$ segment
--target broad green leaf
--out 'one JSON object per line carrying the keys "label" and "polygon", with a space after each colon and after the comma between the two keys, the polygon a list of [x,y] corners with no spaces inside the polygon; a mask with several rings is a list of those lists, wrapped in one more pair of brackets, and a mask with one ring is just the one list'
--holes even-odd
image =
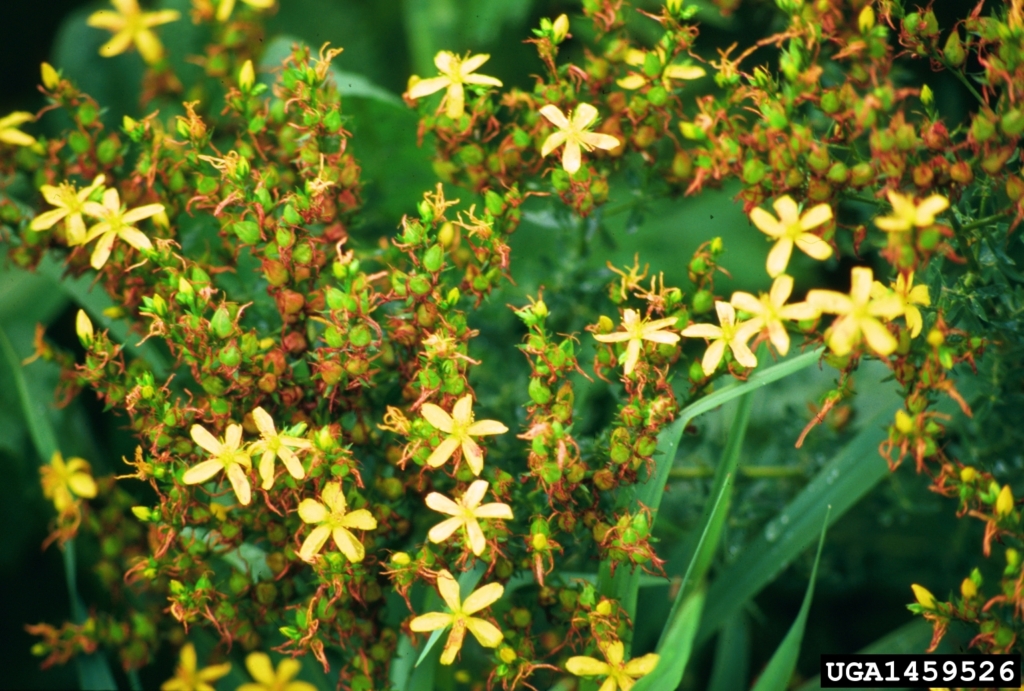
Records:
{"label": "broad green leaf", "polygon": [[[756,390],[782,378],[789,376],[817,362],[823,349],[816,349],[755,372],[744,382],[734,381],[683,409],[677,419],[659,433],[655,456],[655,470],[646,480],[636,485],[630,507],[634,511],[643,506],[651,511],[653,525],[684,430],[692,419],[733,399]],[[626,567],[618,568],[612,576],[610,560],[603,560],[600,566],[599,590],[603,595],[616,598],[630,617],[635,616],[640,570]]]}
{"label": "broad green leaf", "polygon": [[843,515],[888,474],[888,466],[878,455],[877,448],[887,433],[880,423],[890,418],[896,405],[894,401],[877,407],[874,414],[864,421],[862,430],[830,461],[826,464],[798,496],[777,515],[732,564],[717,574],[708,594],[708,604],[698,637],[699,643],[705,641],[785,568],[797,556],[812,543],[827,513],[833,522]]}
{"label": "broad green leaf", "polygon": [[804,599],[796,619],[758,679],[753,691],[786,691],[796,666],[808,615],[813,597],[814,587],[828,523],[828,518],[832,507],[828,507],[822,526],[816,555]]}
{"label": "broad green leaf", "polygon": [[[857,654],[919,654],[929,646],[932,636],[932,625],[924,619],[916,618],[908,623],[894,630],[860,650]],[[815,677],[800,687],[797,691],[821,691],[820,677]],[[935,653],[952,652],[948,645],[948,641],[944,639]]]}
{"label": "broad green leaf", "polygon": [[[4,330],[0,327],[0,355],[10,369],[26,423],[41,463],[48,463],[55,452],[59,450],[56,434],[49,422],[45,405],[32,398],[22,370],[21,362]],[[111,671],[102,652],[76,656],[80,687],[84,690],[104,690],[117,688]],[[72,612],[72,618],[75,623],[83,623],[87,617],[87,609],[77,589],[76,553],[74,540],[67,540],[62,553],[66,580]]]}
{"label": "broad green leaf", "polygon": [[699,626],[706,595],[705,591],[701,586],[690,593],[675,614],[668,622],[662,642],[658,649],[660,657],[657,666],[652,672],[638,680],[637,684],[633,687],[634,691],[656,691],[676,689],[681,681],[691,654],[695,637]]}
{"label": "broad green leaf", "polygon": [[717,640],[708,691],[732,691],[749,688],[748,677],[748,667],[750,651],[750,638],[748,630],[747,618],[744,612],[738,612],[725,623]]}

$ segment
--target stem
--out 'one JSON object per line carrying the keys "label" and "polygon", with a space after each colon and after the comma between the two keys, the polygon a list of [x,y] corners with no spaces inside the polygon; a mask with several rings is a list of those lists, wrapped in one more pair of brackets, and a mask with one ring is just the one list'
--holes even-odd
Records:
{"label": "stem", "polygon": [[[954,216],[950,214],[950,220],[953,226],[956,240],[959,250],[966,260],[972,271],[980,275],[981,268],[967,243],[967,239],[964,234],[967,228],[961,226]],[[972,225],[981,223],[980,221],[976,221]],[[982,219],[982,221],[988,221],[988,219]]]}
{"label": "stem", "polygon": [[987,103],[980,94],[961,71],[942,59],[941,62],[968,90],[977,100],[981,105],[987,107]]}
{"label": "stem", "polygon": [[1008,214],[1004,212],[995,214],[989,216],[972,222],[963,226],[958,230],[961,232],[965,232],[977,229],[996,221],[1006,217]]}
{"label": "stem", "polygon": [[848,200],[877,205],[885,204],[883,200],[877,198],[855,193],[850,193],[845,195]]}

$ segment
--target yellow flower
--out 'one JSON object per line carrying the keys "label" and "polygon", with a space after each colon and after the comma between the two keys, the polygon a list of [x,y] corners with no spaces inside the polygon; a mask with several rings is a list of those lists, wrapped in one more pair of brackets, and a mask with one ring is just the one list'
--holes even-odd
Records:
{"label": "yellow flower", "polygon": [[849,296],[830,290],[813,290],[808,293],[807,301],[823,312],[841,315],[832,325],[829,331],[828,343],[833,352],[841,356],[849,354],[862,337],[871,349],[881,356],[888,356],[896,349],[897,341],[878,318],[889,320],[903,314],[903,305],[897,296],[889,295],[875,299],[871,297],[873,273],[869,267],[854,267],[851,273],[851,290]]}
{"label": "yellow flower", "polygon": [[152,249],[152,243],[146,235],[136,228],[132,224],[165,211],[163,204],[150,204],[127,211],[122,207],[117,189],[109,189],[104,192],[101,203],[88,201],[83,204],[83,212],[101,221],[87,231],[83,244],[99,238],[91,256],[91,265],[98,270],[104,266],[110,255],[115,240],[119,237],[138,250]]}
{"label": "yellow flower", "polygon": [[356,529],[365,531],[377,529],[377,521],[367,509],[360,509],[349,512],[340,483],[331,481],[326,484],[321,494],[322,503],[312,499],[303,499],[298,508],[299,515],[305,523],[317,525],[304,541],[299,552],[300,558],[311,563],[329,538],[333,536],[335,544],[348,560],[354,563],[361,562],[365,556],[365,549],[363,545],[349,529]]}
{"label": "yellow flower", "polygon": [[186,643],[180,650],[180,661],[174,676],[161,685],[161,691],[215,691],[212,683],[229,673],[232,664],[227,662],[197,670],[197,657],[193,643]]}
{"label": "yellow flower", "polygon": [[[230,18],[236,4],[236,0],[220,0],[216,16],[217,20],[223,22]],[[241,0],[246,4],[257,9],[270,9],[274,4],[274,0]]]}
{"label": "yellow flower", "polygon": [[480,557],[486,548],[486,541],[478,519],[513,519],[513,512],[507,504],[495,503],[480,505],[488,489],[488,481],[476,479],[459,499],[453,500],[437,492],[429,493],[425,499],[426,505],[433,510],[453,516],[432,527],[427,536],[431,542],[441,543],[448,539],[456,530],[462,528],[474,554]]}
{"label": "yellow flower", "polygon": [[434,93],[443,89],[447,89],[445,100],[446,114],[453,119],[463,116],[465,99],[464,85],[468,84],[473,85],[502,87],[502,82],[496,78],[479,74],[472,74],[489,59],[488,53],[462,58],[449,51],[441,51],[435,57],[434,62],[442,76],[415,81],[408,90],[409,99],[418,99]]}
{"label": "yellow flower", "polygon": [[[663,68],[661,74],[661,84],[666,90],[671,92],[674,87],[671,80],[675,79],[684,80],[693,80],[702,78],[706,75],[706,71],[700,67],[689,63],[665,65],[666,55],[664,48],[658,46],[654,52]],[[649,81],[645,74],[637,72],[631,72],[630,74],[617,80],[617,84],[622,88],[629,90],[639,89]],[[636,49],[629,49],[625,56],[625,63],[635,67],[645,67],[649,53],[645,51]]]}
{"label": "yellow flower", "polygon": [[238,686],[236,691],[317,691],[315,686],[307,682],[293,679],[301,669],[301,663],[291,658],[283,659],[278,666],[276,672],[269,656],[262,652],[253,652],[248,655],[245,662],[247,669],[255,681]]}
{"label": "yellow flower", "polygon": [[773,278],[785,272],[794,244],[805,253],[815,259],[822,260],[829,258],[832,253],[832,247],[820,237],[807,231],[823,224],[832,219],[833,215],[830,205],[819,204],[801,213],[797,204],[789,195],[778,198],[773,204],[779,219],[759,207],[753,209],[749,215],[751,220],[758,229],[776,240],[767,260],[767,271]]}
{"label": "yellow flower", "polygon": [[625,309],[622,321],[623,331],[607,334],[595,334],[594,339],[600,342],[609,343],[628,341],[624,363],[624,372],[627,376],[633,372],[641,351],[643,340],[664,344],[676,344],[680,339],[680,335],[662,330],[676,325],[676,318],[672,317],[651,321],[641,318],[638,311],[630,309]]}
{"label": "yellow flower", "polygon": [[598,691],[629,691],[638,679],[648,674],[654,670],[660,658],[657,654],[651,653],[624,663],[624,646],[621,641],[616,640],[608,644],[599,646],[607,662],[603,662],[592,657],[582,656],[571,657],[566,663],[566,670],[577,676],[602,676],[607,677]]}
{"label": "yellow flower", "polygon": [[[901,274],[897,277],[897,281],[893,286],[893,294],[900,299],[903,308],[903,312],[907,325],[911,329],[911,338],[916,338],[921,332],[923,325],[923,319],[917,305],[930,306],[930,297],[928,287],[922,284],[913,286],[914,271],[905,276]],[[888,289],[880,282],[874,281],[871,293],[872,298],[881,298],[890,294]]]}
{"label": "yellow flower", "polygon": [[912,584],[912,590],[918,604],[927,609],[936,609],[936,601],[934,595],[928,590],[922,586],[917,584]]}
{"label": "yellow flower", "polygon": [[246,472],[253,465],[248,451],[240,447],[242,435],[242,426],[235,424],[229,424],[226,429],[224,441],[220,441],[201,425],[196,424],[191,427],[190,434],[194,442],[214,457],[201,462],[186,471],[183,477],[184,484],[200,484],[212,479],[219,471],[224,471],[239,502],[243,505],[248,505],[251,500],[251,489]]}
{"label": "yellow flower", "polygon": [[261,439],[252,445],[251,450],[254,455],[262,453],[258,467],[263,489],[268,491],[274,484],[274,460],[279,457],[294,479],[304,479],[305,473],[301,463],[292,449],[309,449],[312,445],[310,441],[296,437],[282,435],[277,432],[272,417],[261,407],[256,407],[252,412],[253,419],[261,435]]}
{"label": "yellow flower", "polygon": [[595,148],[610,150],[619,146],[620,142],[615,136],[591,132],[586,129],[597,119],[598,111],[594,106],[586,103],[580,103],[569,118],[555,105],[549,104],[542,107],[539,112],[559,129],[548,136],[542,147],[541,156],[545,157],[560,146],[565,145],[562,156],[562,166],[565,171],[571,174],[577,173],[581,165],[581,150],[590,151]]}
{"label": "yellow flower", "polygon": [[753,320],[736,324],[736,311],[731,304],[717,300],[715,304],[720,326],[709,324],[692,324],[682,331],[682,335],[688,337],[700,337],[714,340],[708,347],[702,360],[702,368],[705,376],[710,376],[716,370],[724,356],[726,345],[730,348],[737,362],[746,367],[756,367],[757,363],[756,357],[747,345],[747,341],[760,329],[760,324]]}
{"label": "yellow flower", "polygon": [[730,301],[733,306],[754,316],[748,323],[757,325],[762,329],[766,329],[772,343],[781,355],[787,355],[790,344],[790,338],[783,321],[798,321],[812,319],[819,315],[819,311],[807,302],[785,304],[792,292],[793,278],[785,274],[776,277],[768,294],[761,293],[759,299],[746,292],[734,292]]}
{"label": "yellow flower", "polygon": [[456,401],[451,415],[433,403],[424,403],[422,407],[422,415],[432,426],[448,435],[431,454],[425,463],[431,467],[438,467],[444,464],[460,446],[467,463],[474,475],[479,476],[483,468],[483,455],[481,447],[470,437],[503,434],[509,429],[498,421],[490,420],[475,421],[472,410],[473,398],[469,393]]}
{"label": "yellow flower", "polygon": [[884,231],[895,232],[907,231],[913,227],[925,228],[934,224],[936,215],[948,208],[950,202],[942,195],[932,195],[916,205],[911,196],[906,196],[892,190],[887,190],[887,196],[893,208],[893,215],[875,218],[875,225]]}
{"label": "yellow flower", "polygon": [[20,111],[15,111],[0,119],[0,143],[5,143],[23,147],[33,145],[37,142],[35,138],[17,129],[21,125],[35,120],[35,116],[31,113]]}
{"label": "yellow flower", "polygon": [[99,55],[106,57],[112,57],[124,52],[134,43],[145,63],[152,64],[160,60],[163,55],[163,45],[151,29],[156,26],[178,20],[181,14],[175,10],[162,10],[154,12],[142,12],[136,0],[110,0],[116,11],[100,10],[90,15],[87,21],[89,26],[114,32],[114,36],[99,49]]}
{"label": "yellow flower", "polygon": [[39,231],[49,229],[61,220],[65,220],[65,232],[68,245],[76,245],[84,243],[86,235],[86,226],[83,215],[87,201],[93,192],[104,184],[105,177],[101,174],[94,179],[91,185],[79,190],[72,184],[63,181],[59,186],[41,185],[40,190],[47,202],[56,208],[38,215],[29,226],[32,231]]}
{"label": "yellow flower", "polygon": [[65,462],[61,453],[58,451],[53,454],[49,465],[40,467],[42,487],[45,497],[52,500],[58,512],[62,513],[74,504],[76,496],[89,499],[94,498],[97,494],[97,486],[91,474],[89,463],[81,458],[74,457]]}
{"label": "yellow flower", "polygon": [[504,638],[501,630],[489,621],[472,615],[488,607],[501,598],[505,589],[500,583],[491,583],[480,588],[461,601],[459,584],[448,570],[442,570],[438,573],[437,586],[440,594],[450,611],[446,613],[434,612],[418,616],[410,622],[410,629],[415,632],[427,632],[452,627],[440,660],[441,664],[448,665],[453,663],[462,646],[466,631],[470,631],[483,647],[496,648]]}

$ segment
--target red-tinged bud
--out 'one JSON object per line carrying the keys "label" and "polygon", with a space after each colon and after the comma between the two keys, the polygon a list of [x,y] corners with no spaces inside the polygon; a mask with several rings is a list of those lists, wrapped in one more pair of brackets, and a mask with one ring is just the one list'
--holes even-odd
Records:
{"label": "red-tinged bud", "polygon": [[943,123],[938,121],[933,123],[922,131],[922,137],[925,144],[928,148],[934,151],[940,151],[945,149],[949,143],[948,131]]}
{"label": "red-tinged bud", "polygon": [[283,315],[293,315],[299,313],[303,308],[305,304],[305,299],[302,294],[291,290],[283,290],[277,297],[278,308]]}
{"label": "red-tinged bud", "polygon": [[1024,195],[1024,181],[1018,175],[1011,175],[1007,177],[1006,186],[1006,193],[1011,200],[1015,202],[1020,200]]}
{"label": "red-tinged bud", "polygon": [[340,363],[333,361],[328,361],[321,364],[320,369],[320,375],[324,383],[332,386],[337,384],[344,378],[344,370]]}
{"label": "red-tinged bud", "polygon": [[814,178],[808,184],[808,197],[811,201],[818,202],[823,202],[831,198],[832,194],[831,186],[826,182],[820,179]]}
{"label": "red-tinged bud", "polygon": [[282,341],[282,344],[288,352],[294,355],[300,354],[306,350],[308,346],[307,341],[304,335],[296,331],[292,331],[285,336]]}
{"label": "red-tinged bud", "polygon": [[852,179],[851,184],[855,187],[862,187],[871,183],[874,178],[874,171],[869,163],[864,162],[856,164],[851,170]]}
{"label": "red-tinged bud", "polygon": [[930,187],[934,178],[934,173],[930,165],[926,163],[924,163],[915,167],[913,171],[913,178],[916,186],[923,189]]}
{"label": "red-tinged bud", "polygon": [[271,373],[267,373],[260,378],[257,383],[258,388],[265,393],[273,393],[277,388],[277,377]]}
{"label": "red-tinged bud", "polygon": [[276,348],[264,354],[263,367],[264,371],[278,376],[284,373],[286,369],[286,361],[284,352],[280,349]]}
{"label": "red-tinged bud", "polygon": [[647,124],[639,128],[633,138],[633,142],[636,147],[642,149],[650,146],[657,140],[657,133],[655,129]]}
{"label": "red-tinged bud", "polygon": [[268,259],[263,259],[263,272],[270,286],[279,287],[286,284],[289,280],[289,274],[287,269],[284,264],[276,260]]}
{"label": "red-tinged bud", "polygon": [[965,161],[959,161],[952,165],[949,172],[951,180],[963,185],[968,185],[973,181],[974,177],[970,164]]}
{"label": "red-tinged bud", "polygon": [[989,175],[995,175],[1001,171],[1007,161],[1015,150],[1015,147],[1004,147],[990,152],[982,159],[981,166]]}

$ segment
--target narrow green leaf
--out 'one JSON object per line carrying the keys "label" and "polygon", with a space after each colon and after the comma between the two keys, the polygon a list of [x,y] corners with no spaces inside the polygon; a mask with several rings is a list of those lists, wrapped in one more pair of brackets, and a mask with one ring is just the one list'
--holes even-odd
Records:
{"label": "narrow green leaf", "polygon": [[[929,646],[932,636],[932,625],[927,621],[916,617],[908,623],[894,630],[860,650],[857,654],[911,654],[920,653]],[[810,679],[796,691],[821,691],[820,676]],[[948,641],[944,639],[935,653],[951,652],[948,646]]]}
{"label": "narrow green leaf", "polygon": [[877,407],[874,414],[863,423],[863,428],[832,460],[827,463],[797,497],[773,519],[732,564],[717,574],[708,594],[708,602],[698,639],[698,645],[709,639],[735,612],[739,610],[813,542],[823,519],[831,505],[830,522],[837,520],[888,474],[888,466],[877,454],[878,444],[885,438],[886,432],[879,423],[892,415],[897,402],[893,400],[890,404]]}
{"label": "narrow green leaf", "polygon": [[[683,409],[678,418],[659,433],[655,456],[655,470],[648,478],[634,487],[633,497],[630,503],[631,510],[636,511],[642,506],[651,511],[653,525],[684,430],[692,419],[727,402],[808,367],[819,360],[823,349],[816,349],[755,372],[744,382],[732,382]],[[610,559],[600,562],[598,590],[604,596],[616,598],[630,617],[635,616],[640,571],[623,566],[612,573]]]}
{"label": "narrow green leaf", "polygon": [[748,664],[750,652],[750,639],[746,614],[739,611],[727,621],[720,632],[715,651],[708,691],[734,691],[738,689],[748,689]]}
{"label": "narrow green leaf", "polygon": [[652,672],[639,679],[632,691],[661,691],[677,688],[682,679],[692,651],[693,644],[700,622],[706,595],[704,588],[700,587],[690,593],[676,614],[669,622],[658,652],[660,656],[657,666]]}
{"label": "narrow green leaf", "polygon": [[785,691],[788,687],[797,663],[803,636],[813,596],[815,582],[827,528],[831,507],[828,507],[822,526],[815,559],[804,599],[796,619],[770,660],[752,691]]}
{"label": "narrow green leaf", "polygon": [[[21,362],[4,330],[0,327],[0,354],[10,369],[26,423],[41,463],[48,463],[59,447],[56,434],[49,421],[47,409],[43,403],[32,399],[22,368]],[[102,652],[75,656],[80,686],[83,690],[103,691],[117,688],[111,671]],[[62,553],[65,575],[74,622],[80,624],[86,620],[87,610],[77,589],[76,553],[74,540],[68,540],[63,547]]]}

